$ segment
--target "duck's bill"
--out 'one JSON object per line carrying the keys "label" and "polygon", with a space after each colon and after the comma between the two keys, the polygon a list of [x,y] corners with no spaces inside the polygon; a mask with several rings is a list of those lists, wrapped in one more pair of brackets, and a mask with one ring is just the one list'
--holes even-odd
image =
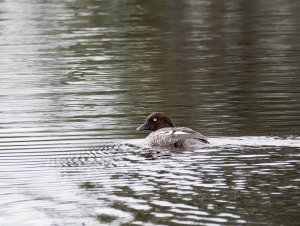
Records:
{"label": "duck's bill", "polygon": [[147,122],[146,121],[143,125],[139,126],[136,130],[141,131],[146,130],[150,130],[150,128]]}

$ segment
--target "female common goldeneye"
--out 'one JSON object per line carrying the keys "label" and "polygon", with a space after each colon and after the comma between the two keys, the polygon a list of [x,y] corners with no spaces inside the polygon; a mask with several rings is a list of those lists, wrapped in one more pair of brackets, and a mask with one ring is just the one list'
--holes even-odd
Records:
{"label": "female common goldeneye", "polygon": [[171,148],[175,147],[182,148],[187,148],[191,147],[194,148],[203,147],[204,145],[209,143],[206,137],[199,133],[189,128],[181,127],[175,127],[174,123],[164,114],[158,112],[154,112],[149,115],[146,120],[144,124],[137,128],[138,131],[148,130],[152,131],[147,137],[146,139],[150,146],[160,147],[165,148]]}

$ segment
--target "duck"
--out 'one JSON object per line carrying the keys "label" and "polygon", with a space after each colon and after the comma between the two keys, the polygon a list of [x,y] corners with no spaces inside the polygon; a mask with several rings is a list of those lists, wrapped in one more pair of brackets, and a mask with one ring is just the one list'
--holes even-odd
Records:
{"label": "duck", "polygon": [[166,115],[160,112],[154,112],[149,115],[144,123],[135,130],[141,131],[148,130],[152,132],[146,137],[146,141],[151,147],[168,148],[200,148],[208,144],[209,144],[208,139],[200,133],[190,128],[184,127],[176,127],[172,120]]}

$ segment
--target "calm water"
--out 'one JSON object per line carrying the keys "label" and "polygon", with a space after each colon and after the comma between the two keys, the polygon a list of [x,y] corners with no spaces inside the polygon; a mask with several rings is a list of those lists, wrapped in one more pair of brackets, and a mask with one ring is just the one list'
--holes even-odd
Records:
{"label": "calm water", "polygon": [[[74,0],[52,1],[41,0],[23,1],[2,1],[0,5],[0,226],[134,225],[297,225],[300,221],[300,167],[300,29],[299,20],[300,2],[296,0],[213,1],[206,0],[166,1],[84,1]],[[148,112],[161,111],[171,116],[176,125],[192,127],[209,137],[212,146],[199,150],[174,153],[155,153],[151,155],[142,147],[143,139],[148,134],[134,131],[144,120]]]}

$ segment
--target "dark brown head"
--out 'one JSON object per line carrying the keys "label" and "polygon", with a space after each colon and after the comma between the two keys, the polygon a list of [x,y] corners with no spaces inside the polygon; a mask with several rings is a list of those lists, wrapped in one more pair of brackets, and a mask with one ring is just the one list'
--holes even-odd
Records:
{"label": "dark brown head", "polygon": [[169,127],[175,127],[174,123],[165,115],[163,113],[155,112],[153,113],[151,113],[147,118],[144,124],[137,128],[136,130],[141,131],[146,130],[155,131],[162,128]]}

